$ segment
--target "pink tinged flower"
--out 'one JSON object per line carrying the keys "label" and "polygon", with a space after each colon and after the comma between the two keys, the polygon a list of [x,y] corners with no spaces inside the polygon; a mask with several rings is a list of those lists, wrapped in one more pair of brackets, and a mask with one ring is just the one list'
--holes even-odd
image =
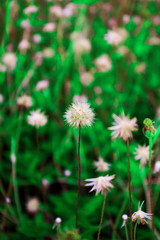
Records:
{"label": "pink tinged flower", "polygon": [[89,40],[87,38],[80,36],[79,38],[75,39],[74,43],[73,44],[74,53],[77,55],[82,55],[90,52],[91,48],[91,44]]}
{"label": "pink tinged flower", "polygon": [[49,85],[49,81],[47,80],[42,80],[38,82],[36,86],[36,90],[39,91],[41,91],[47,89]]}
{"label": "pink tinged flower", "polygon": [[39,200],[37,198],[33,198],[29,200],[26,205],[26,208],[29,213],[34,213],[38,212],[39,208]]}
{"label": "pink tinged flower", "polygon": [[122,42],[123,38],[122,37],[117,31],[109,30],[107,34],[105,34],[104,38],[109,44],[117,46],[115,45],[117,45]]}
{"label": "pink tinged flower", "polygon": [[34,43],[38,43],[41,42],[41,35],[37,34],[34,34],[33,37],[33,41]]}
{"label": "pink tinged flower", "polygon": [[21,26],[22,28],[27,30],[28,29],[32,28],[31,27],[30,23],[28,19],[27,19],[25,21],[24,19],[21,23]]}
{"label": "pink tinged flower", "polygon": [[44,115],[44,113],[40,113],[40,109],[38,109],[38,110],[30,112],[31,116],[30,114],[27,118],[27,122],[31,125],[36,127],[37,128],[41,127],[39,126],[44,126],[47,122],[47,116]]}
{"label": "pink tinged flower", "polygon": [[[136,152],[134,152],[135,156],[135,160],[140,160],[140,166],[143,166],[147,164],[149,160],[149,146],[144,146],[146,145],[142,146],[138,145],[138,148],[136,148]],[[153,150],[152,153],[153,155]]]}
{"label": "pink tinged flower", "polygon": [[67,177],[71,175],[71,171],[69,170],[64,170],[64,175]]}
{"label": "pink tinged flower", "polygon": [[132,138],[132,131],[137,131],[137,128],[138,126],[136,122],[137,122],[137,118],[129,119],[129,117],[124,115],[124,111],[121,116],[117,116],[116,114],[113,114],[114,122],[113,121],[113,126],[108,128],[108,129],[113,131],[112,134],[113,138],[121,138],[125,141],[126,141],[130,138]]}
{"label": "pink tinged flower", "polygon": [[60,225],[62,221],[63,220],[59,217],[58,216],[55,220],[55,222],[52,228],[53,229],[60,226]]}
{"label": "pink tinged flower", "polygon": [[80,95],[82,96],[78,95],[74,95],[73,100],[73,102],[77,103],[78,102],[87,102],[87,100],[88,100],[86,95]]}
{"label": "pink tinged flower", "polygon": [[80,80],[81,82],[84,86],[88,86],[90,83],[94,81],[93,74],[89,72],[82,72],[80,76]]}
{"label": "pink tinged flower", "polygon": [[158,161],[155,163],[154,172],[155,173],[159,173],[160,171],[160,161]]}
{"label": "pink tinged flower", "polygon": [[98,172],[102,172],[110,170],[109,169],[110,164],[109,164],[103,161],[105,160],[101,157],[100,157],[97,159],[99,160],[94,162],[94,166],[96,167]]}
{"label": "pink tinged flower", "polygon": [[111,188],[113,188],[113,186],[111,182],[112,179],[114,179],[115,175],[110,175],[112,176],[106,175],[107,176],[96,177],[98,178],[87,179],[84,181],[90,182],[85,185],[88,186],[92,186],[92,189],[89,191],[91,192],[95,190],[96,191],[96,195],[101,192],[101,194],[104,194],[105,191],[111,191],[110,187]]}
{"label": "pink tinged flower", "polygon": [[24,39],[19,43],[18,48],[20,51],[26,50],[30,48],[30,44],[28,40]]}
{"label": "pink tinged flower", "polygon": [[6,66],[9,70],[14,70],[16,66],[17,60],[17,58],[15,54],[11,52],[6,53],[4,56],[3,54],[2,61]]}
{"label": "pink tinged flower", "polygon": [[43,28],[43,32],[52,32],[56,30],[56,24],[51,22],[47,23]]}
{"label": "pink tinged flower", "polygon": [[111,60],[109,56],[105,54],[101,55],[100,57],[96,58],[95,63],[96,66],[99,72],[108,72],[112,67],[112,65]]}
{"label": "pink tinged flower", "polygon": [[56,6],[51,6],[50,8],[50,12],[54,17],[58,18],[62,18],[64,13],[63,12],[63,8],[62,10],[61,6],[55,5]]}
{"label": "pink tinged flower", "polygon": [[24,9],[25,14],[29,15],[38,11],[38,7],[34,5],[31,5],[29,6]]}
{"label": "pink tinged flower", "polygon": [[69,125],[78,128],[80,126],[84,127],[85,126],[91,126],[94,119],[95,115],[92,109],[91,109],[89,104],[85,102],[79,102],[75,103],[71,103],[73,104],[69,107],[64,116],[65,119]]}
{"label": "pink tinged flower", "polygon": [[123,222],[121,228],[125,226],[128,219],[128,215],[124,214],[122,216]]}
{"label": "pink tinged flower", "polygon": [[47,188],[48,187],[50,183],[47,179],[43,178],[42,181],[42,183],[43,187]]}
{"label": "pink tinged flower", "polygon": [[33,105],[32,100],[32,98],[30,96],[24,95],[21,97],[17,98],[17,103],[20,107],[21,106],[28,108],[32,106]]}
{"label": "pink tinged flower", "polygon": [[138,210],[138,211],[133,213],[132,215],[132,219],[133,223],[135,221],[137,221],[139,225],[141,222],[142,224],[146,224],[144,223],[148,224],[147,220],[152,220],[152,214],[147,213],[142,211],[141,209],[143,205],[144,201],[143,201],[141,205],[139,203]]}
{"label": "pink tinged flower", "polygon": [[11,203],[11,199],[8,197],[6,197],[5,200],[6,203],[9,204]]}

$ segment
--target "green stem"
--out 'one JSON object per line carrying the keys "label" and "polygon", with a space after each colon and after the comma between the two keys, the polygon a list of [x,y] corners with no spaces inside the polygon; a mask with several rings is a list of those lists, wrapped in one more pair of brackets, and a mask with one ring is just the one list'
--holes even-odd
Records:
{"label": "green stem", "polygon": [[99,227],[97,238],[97,240],[100,240],[100,235],[102,223],[103,219],[104,211],[105,204],[107,192],[105,190],[104,195],[104,197],[102,209],[100,222]]}
{"label": "green stem", "polygon": [[18,191],[17,185],[16,172],[16,170],[15,163],[12,163],[12,177],[13,185],[14,193],[15,201],[16,205],[19,218],[20,218],[21,214],[21,210]]}
{"label": "green stem", "polygon": [[134,240],[136,240],[136,232],[138,221],[137,221],[134,228]]}
{"label": "green stem", "polygon": [[149,140],[149,183],[150,199],[150,206],[152,217],[152,226],[153,236],[153,240],[155,240],[155,236],[154,225],[154,217],[153,208],[152,193],[152,164],[151,159],[152,143],[152,137],[150,137]]}
{"label": "green stem", "polygon": [[129,195],[130,209],[129,213],[130,219],[130,240],[134,239],[132,237],[132,205],[131,190],[131,180],[130,165],[129,150],[129,140],[127,140],[127,148],[128,162],[128,176],[129,190]]}
{"label": "green stem", "polygon": [[78,208],[79,200],[80,190],[81,176],[81,169],[80,154],[80,128],[81,128],[79,124],[79,130],[78,145],[78,168],[79,172],[78,185],[77,201],[76,210],[76,230],[78,227]]}
{"label": "green stem", "polygon": [[127,225],[125,223],[125,228],[126,240],[129,240],[128,234]]}

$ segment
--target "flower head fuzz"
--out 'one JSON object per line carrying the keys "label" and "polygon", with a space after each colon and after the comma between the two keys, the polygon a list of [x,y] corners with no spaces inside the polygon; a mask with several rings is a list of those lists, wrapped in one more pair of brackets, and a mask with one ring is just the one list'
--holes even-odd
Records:
{"label": "flower head fuzz", "polygon": [[91,190],[89,191],[91,192],[95,190],[96,190],[96,195],[101,192],[103,195],[106,190],[110,191],[110,188],[113,188],[113,186],[111,182],[112,179],[114,179],[115,175],[110,175],[112,176],[107,175],[106,176],[96,177],[98,178],[87,179],[84,181],[90,182],[85,185],[88,186],[93,186]]}
{"label": "flower head fuzz", "polygon": [[64,116],[67,122],[70,126],[73,126],[77,128],[80,126],[84,127],[85,126],[91,126],[92,123],[94,119],[95,114],[94,113],[92,109],[91,109],[89,104],[85,102],[75,102],[77,103],[72,103],[72,104],[66,112]]}
{"label": "flower head fuzz", "polygon": [[97,171],[102,172],[110,170],[109,169],[110,164],[109,164],[105,162],[104,161],[102,157],[100,157],[97,159],[99,160],[94,162],[94,166],[97,167]]}
{"label": "flower head fuzz", "polygon": [[152,220],[152,214],[143,212],[141,209],[143,205],[144,201],[143,201],[141,205],[139,203],[138,210],[138,211],[133,213],[132,216],[132,221],[137,221],[139,225],[140,223],[144,224],[146,223],[148,224],[147,220]]}
{"label": "flower head fuzz", "polygon": [[130,138],[132,137],[132,131],[137,131],[137,120],[136,118],[130,119],[129,118],[129,117],[124,115],[124,113],[123,112],[121,116],[117,116],[116,114],[113,114],[114,122],[112,127],[109,127],[109,130],[113,130],[112,134],[113,138],[117,138],[117,137],[121,138],[125,141],[126,141]]}
{"label": "flower head fuzz", "polygon": [[35,126],[37,127],[35,128],[40,128],[38,127],[43,126],[47,123],[47,117],[43,114],[45,113],[40,113],[40,109],[38,109],[38,110],[30,112],[31,115],[27,117],[27,120],[30,125]]}

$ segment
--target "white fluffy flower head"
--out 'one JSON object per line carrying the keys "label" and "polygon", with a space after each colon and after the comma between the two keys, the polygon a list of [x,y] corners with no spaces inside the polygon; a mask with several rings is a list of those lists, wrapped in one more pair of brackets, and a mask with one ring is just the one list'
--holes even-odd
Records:
{"label": "white fluffy flower head", "polygon": [[33,198],[31,199],[27,202],[26,207],[27,211],[31,213],[36,213],[39,209],[39,200],[37,198]]}
{"label": "white fluffy flower head", "polygon": [[113,186],[111,182],[111,180],[116,176],[114,175],[110,175],[112,176],[106,175],[107,176],[96,177],[98,178],[87,179],[84,181],[90,182],[85,185],[88,186],[93,186],[91,190],[89,191],[91,192],[95,190],[96,190],[96,195],[101,192],[103,195],[107,189],[107,191],[110,191],[110,188],[113,188]]}
{"label": "white fluffy flower head", "polygon": [[110,55],[104,54],[99,57],[95,59],[95,64],[98,70],[98,71],[103,72],[108,72],[112,67],[112,65],[111,60],[109,56]]}
{"label": "white fluffy flower head", "polygon": [[117,116],[116,114],[113,114],[113,117],[115,121],[114,120],[113,126],[108,128],[109,130],[113,130],[112,134],[113,138],[117,138],[117,137],[121,138],[125,141],[126,141],[130,138],[132,137],[132,131],[137,131],[137,126],[138,126],[136,122],[137,122],[137,118],[129,119],[129,117],[124,115],[124,113],[123,112],[121,116]]}
{"label": "white fluffy flower head", "polygon": [[97,167],[97,171],[100,172],[108,171],[109,169],[110,164],[109,164],[103,161],[105,160],[101,157],[100,157],[97,159],[99,160],[94,162],[94,166]]}
{"label": "white fluffy flower head", "polygon": [[155,173],[159,173],[160,171],[160,161],[158,161],[155,163],[154,172]]}
{"label": "white fluffy flower head", "polygon": [[118,32],[113,30],[109,30],[107,34],[106,33],[104,37],[107,42],[112,45],[116,45],[115,46],[122,42],[123,38],[122,37]]}
{"label": "white fluffy flower head", "polygon": [[17,58],[15,54],[11,52],[6,53],[4,56],[3,54],[2,60],[4,64],[9,68],[7,69],[14,70],[15,69],[17,61]]}
{"label": "white fluffy flower head", "polygon": [[30,125],[35,126],[37,127],[35,128],[40,128],[38,127],[43,126],[47,123],[47,117],[43,114],[45,113],[40,113],[40,109],[38,109],[38,110],[30,112],[31,115],[27,117],[27,120]]}
{"label": "white fluffy flower head", "polygon": [[95,114],[94,113],[92,109],[91,109],[89,104],[85,102],[75,102],[77,103],[72,103],[72,104],[66,112],[64,116],[67,122],[70,126],[73,126],[77,128],[80,126],[84,127],[85,126],[91,126],[92,123],[94,119]]}
{"label": "white fluffy flower head", "polygon": [[22,96],[17,98],[17,103],[19,106],[23,106],[27,108],[31,107],[33,103],[32,102],[32,98],[30,96],[24,95]]}
{"label": "white fluffy flower head", "polygon": [[137,221],[139,225],[141,223],[143,224],[147,223],[148,224],[147,220],[152,220],[152,214],[146,213],[141,210],[141,209],[143,205],[144,201],[143,201],[141,205],[140,204],[139,202],[138,211],[133,213],[132,216],[132,221]]}
{"label": "white fluffy flower head", "polygon": [[[140,160],[140,165],[141,167],[145,165],[146,165],[149,160],[149,146],[144,146],[146,145],[142,146],[138,145],[138,148],[136,148],[136,152],[134,152],[135,156],[135,160]],[[152,153],[153,155],[153,150]]]}
{"label": "white fluffy flower head", "polygon": [[123,222],[121,228],[125,226],[128,219],[128,215],[124,214],[122,216]]}

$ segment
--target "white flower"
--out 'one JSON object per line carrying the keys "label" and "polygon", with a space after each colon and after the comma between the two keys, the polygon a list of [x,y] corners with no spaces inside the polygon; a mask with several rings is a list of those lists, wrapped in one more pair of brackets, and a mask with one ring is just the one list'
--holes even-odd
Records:
{"label": "white flower", "polygon": [[114,175],[110,175],[112,176],[107,175],[106,176],[96,177],[98,178],[87,179],[84,181],[90,182],[85,185],[88,186],[93,186],[91,190],[89,191],[91,192],[95,190],[96,190],[96,195],[101,192],[103,195],[106,190],[110,191],[110,188],[113,188],[113,186],[111,182],[111,180],[116,176]]}
{"label": "white flower", "polygon": [[48,80],[42,80],[38,82],[36,86],[36,90],[38,91],[45,90],[47,87],[48,89],[49,84]]}
{"label": "white flower", "polygon": [[71,175],[71,171],[69,170],[64,170],[64,175],[67,177]]}
{"label": "white flower", "polygon": [[74,41],[73,48],[76,55],[82,55],[87,53],[90,52],[91,48],[91,46],[90,41],[86,38],[81,36],[79,37]]}
{"label": "white flower", "polygon": [[36,198],[32,198],[34,199],[31,199],[27,202],[26,207],[27,211],[31,213],[36,213],[39,209],[39,200]]}
{"label": "white flower", "polygon": [[[135,160],[140,160],[140,165],[142,166],[146,165],[149,160],[149,146],[144,146],[146,145],[142,146],[138,145],[138,148],[136,148],[136,152],[134,152],[135,156]],[[153,154],[153,151],[152,152]]]}
{"label": "white flower", "polygon": [[128,219],[128,215],[124,214],[122,216],[123,222],[121,228],[125,226]]}
{"label": "white flower", "polygon": [[81,95],[83,96],[78,95],[74,95],[73,100],[73,102],[76,102],[74,103],[79,102],[87,102],[87,100],[88,100],[86,95]]}
{"label": "white flower", "polygon": [[32,98],[30,96],[24,95],[21,97],[17,98],[17,103],[19,106],[23,106],[27,108],[31,107],[33,103],[32,102]]}
{"label": "white flower", "polygon": [[33,42],[35,43],[39,43],[41,40],[41,35],[37,34],[34,34],[33,37]]}
{"label": "white flower", "polygon": [[148,224],[147,220],[152,220],[152,214],[146,213],[141,210],[142,207],[144,202],[142,202],[141,206],[139,206],[140,204],[138,206],[138,211],[133,213],[132,216],[132,221],[137,221],[139,225],[141,223],[143,224],[147,223]]}
{"label": "white flower", "polygon": [[126,141],[130,138],[132,137],[132,131],[137,131],[137,120],[136,118],[130,119],[129,118],[129,117],[124,115],[124,111],[122,114],[122,116],[118,116],[115,114],[113,114],[113,117],[115,121],[113,124],[114,126],[108,128],[109,130],[113,130],[112,134],[113,138],[117,138],[117,137],[121,138],[125,141]]}
{"label": "white flower", "polygon": [[71,3],[70,3],[66,5],[63,11],[63,15],[66,17],[71,17],[74,13],[76,9],[76,8],[75,4]]}
{"label": "white flower", "polygon": [[135,71],[137,73],[144,73],[146,68],[146,64],[143,62],[140,63],[136,66]]}
{"label": "white flower", "polygon": [[47,179],[43,178],[42,181],[42,183],[43,187],[47,188],[48,187],[50,183]]}
{"label": "white flower", "polygon": [[28,19],[24,20],[22,20],[21,25],[22,28],[25,29],[30,29],[31,27],[30,23]]}
{"label": "white flower", "polygon": [[6,53],[4,56],[3,54],[2,60],[5,65],[11,70],[14,70],[16,66],[17,60],[17,58],[14,53],[10,52]]}
{"label": "white flower", "polygon": [[155,163],[154,172],[155,173],[156,173],[160,172],[160,161],[158,161]]}
{"label": "white flower", "polygon": [[35,5],[31,5],[27,7],[24,9],[24,12],[28,15],[34,13],[38,11],[38,9]]}
{"label": "white flower", "polygon": [[30,125],[35,126],[37,127],[35,128],[40,128],[38,127],[43,126],[47,123],[47,117],[43,114],[45,113],[40,113],[40,109],[38,109],[38,110],[30,112],[31,115],[27,117],[27,120]]}
{"label": "white flower", "polygon": [[80,80],[81,82],[84,86],[88,86],[92,81],[93,83],[94,77],[93,79],[93,74],[89,72],[82,72],[80,76]]}
{"label": "white flower", "polygon": [[97,171],[102,172],[110,170],[109,169],[110,164],[109,164],[103,161],[105,160],[101,157],[100,157],[97,159],[99,160],[94,162],[94,166],[97,167]]}
{"label": "white flower", "polygon": [[106,33],[104,37],[107,42],[112,45],[117,45],[122,42],[123,38],[122,37],[117,31],[109,30],[107,34]]}
{"label": "white flower", "polygon": [[55,222],[59,224],[60,223],[62,222],[62,219],[58,217],[55,219]]}
{"label": "white flower", "polygon": [[21,40],[21,41],[18,46],[18,49],[22,51],[22,50],[26,50],[30,48],[30,44],[28,40],[25,39]]}
{"label": "white flower", "polygon": [[3,95],[0,93],[0,104],[3,103],[4,99]]}
{"label": "white flower", "polygon": [[66,112],[64,116],[67,122],[70,126],[75,126],[77,128],[81,125],[82,127],[87,126],[91,126],[92,123],[94,119],[95,114],[94,113],[90,107],[91,106],[87,103],[83,102],[78,102],[76,103],[72,103],[72,104]]}
{"label": "white flower", "polygon": [[43,28],[43,32],[51,32],[55,31],[56,27],[56,24],[51,22],[47,23]]}
{"label": "white flower", "polygon": [[98,71],[103,72],[108,72],[112,67],[112,65],[111,60],[109,56],[105,54],[103,54],[103,55],[99,57],[95,60],[95,64],[98,70]]}
{"label": "white flower", "polygon": [[63,8],[62,10],[61,6],[55,5],[56,6],[51,6],[50,9],[50,13],[56,17],[57,18],[62,18],[63,16]]}
{"label": "white flower", "polygon": [[55,52],[51,47],[47,47],[49,48],[45,48],[43,51],[43,57],[46,58],[52,58],[54,56]]}
{"label": "white flower", "polygon": [[62,221],[62,219],[58,217],[55,219],[55,222],[52,228],[53,229],[57,227],[59,228]]}

